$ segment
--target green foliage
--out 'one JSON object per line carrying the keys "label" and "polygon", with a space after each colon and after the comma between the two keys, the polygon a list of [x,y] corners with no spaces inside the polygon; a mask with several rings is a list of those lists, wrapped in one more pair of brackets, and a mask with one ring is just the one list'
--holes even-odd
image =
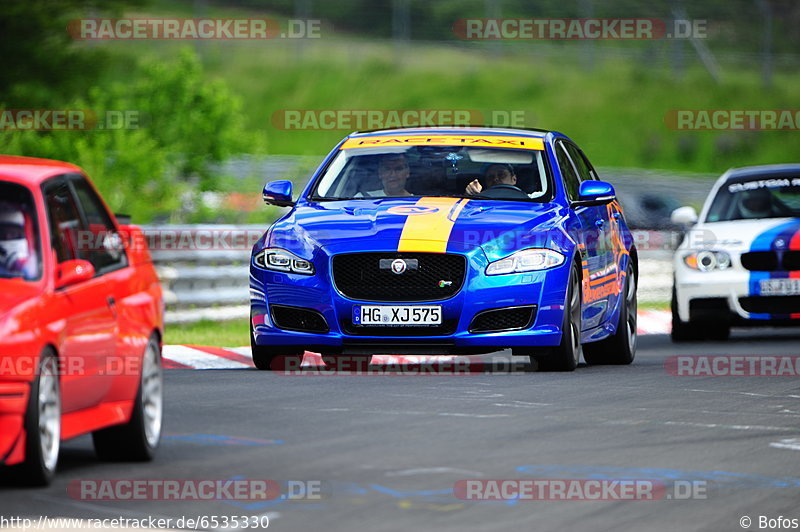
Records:
{"label": "green foliage", "polygon": [[[758,0],[705,0],[701,2],[678,2],[659,0],[530,0],[407,0],[411,39],[454,41],[452,28],[455,21],[462,18],[486,18],[493,17],[516,18],[645,18],[669,20],[674,16],[673,9],[681,7],[687,20],[707,20],[708,35],[714,49],[759,52],[763,41],[764,12]],[[378,38],[391,38],[395,0],[348,0],[336,2],[318,0],[307,3],[312,7],[308,17],[325,19],[340,31]],[[771,11],[773,23],[773,47],[775,52],[794,53],[800,45],[800,4],[795,0],[769,0],[763,4]],[[298,0],[235,0],[234,4],[252,9],[276,12],[289,17],[297,15],[295,11]],[[230,6],[231,2],[218,1],[217,4]],[[637,46],[628,41],[627,46]]]}
{"label": "green foliage", "polygon": [[[392,37],[393,0],[348,0],[341,2],[281,0],[245,0],[197,2],[190,0],[3,0],[0,4],[0,55],[4,62],[0,85],[0,108],[90,109],[103,118],[107,110],[138,112],[138,127],[71,132],[2,132],[0,152],[69,160],[85,168],[115,210],[133,214],[135,221],[261,221],[276,214],[274,208],[240,213],[229,207],[207,207],[199,198],[204,190],[251,192],[256,198],[265,177],[293,177],[302,182],[313,168],[294,176],[252,176],[247,180],[227,180],[214,168],[232,155],[265,153],[266,140],[274,154],[321,155],[349,131],[285,131],[270,124],[274,112],[286,109],[455,109],[525,111],[533,119],[525,125],[562,130],[580,142],[597,166],[631,166],[717,172],[732,166],[789,161],[796,157],[800,142],[796,132],[679,132],[668,129],[663,116],[672,109],[775,109],[796,107],[800,77],[790,60],[776,56],[773,86],[764,89],[757,57],[764,37],[764,13],[755,0],[713,0],[683,3],[688,19],[708,19],[708,47],[721,58],[722,80],[718,85],[700,65],[688,41],[463,43],[453,46],[453,24],[458,18],[487,17],[492,4],[500,9],[490,16],[552,18],[575,17],[671,18],[673,3],[650,0],[581,1],[477,0],[408,0],[412,42],[401,48],[388,41],[362,39]],[[181,43],[163,41],[75,43],[65,29],[69,20],[82,17],[147,16],[271,16],[275,14],[324,19],[322,40],[253,42],[220,41],[199,45],[201,60]],[[768,1],[774,19],[773,51],[794,53],[800,45],[800,4],[793,0]],[[615,60],[603,53],[606,47],[627,47],[629,57]],[[741,64],[720,56],[729,51],[749,52]],[[682,50],[685,64],[680,76],[672,67],[676,53]],[[149,5],[152,13],[129,10]],[[591,60],[581,54],[588,49],[595,54]],[[310,13],[294,12],[305,4]],[[414,39],[442,42],[421,44]]]}
{"label": "green foliage", "polygon": [[0,4],[0,56],[3,60],[3,73],[0,77],[0,94],[7,95],[12,92],[14,103],[19,107],[34,105],[44,86],[59,86],[61,93],[78,91],[100,71],[108,59],[104,51],[97,47],[82,50],[71,46],[72,39],[66,28],[71,19],[86,17],[118,16],[125,7],[133,5],[142,5],[146,0],[127,0],[123,2],[111,0],[3,0]]}
{"label": "green foliage", "polygon": [[118,129],[92,129],[83,131],[13,132],[0,136],[0,152],[50,158],[73,162],[86,170],[114,210],[131,214],[138,224],[156,219],[167,221],[182,221],[198,202],[197,197],[202,190],[215,188],[217,177],[210,169],[232,153],[264,149],[255,136],[243,134],[240,121],[241,103],[221,82],[209,82],[196,56],[189,50],[185,50],[173,61],[146,61],[136,69],[130,82],[114,82],[109,85],[91,88],[86,99],[78,99],[63,106],[69,109],[88,109],[96,114],[101,124],[109,112],[133,112],[138,119]]}
{"label": "green foliage", "polygon": [[266,130],[271,153],[317,155],[326,153],[349,130],[280,130],[269,119],[282,109],[455,109],[526,111],[534,119],[525,125],[559,130],[575,138],[598,166],[661,168],[699,172],[721,172],[733,166],[793,161],[800,147],[800,137],[793,131],[748,132],[702,131],[674,131],[665,122],[665,116],[673,109],[792,109],[799,95],[800,73],[777,73],[772,89],[762,87],[759,70],[725,64],[721,83],[716,83],[699,64],[688,65],[683,77],[675,75],[669,64],[653,66],[647,53],[624,61],[604,58],[588,69],[577,66],[577,61],[507,50],[496,56],[489,51],[455,49],[439,44],[413,45],[401,57],[390,43],[323,40],[307,43],[301,55],[293,46],[270,42],[267,54],[257,47],[229,44],[222,50],[211,50],[205,55],[209,73],[216,77],[236,80],[236,91],[247,104],[246,127],[254,131]]}
{"label": "green foliage", "polygon": [[199,322],[187,324],[176,324],[166,327],[164,343],[172,345],[177,344],[204,345],[226,347],[235,347],[249,345],[249,325],[247,320],[216,321],[204,320]]}

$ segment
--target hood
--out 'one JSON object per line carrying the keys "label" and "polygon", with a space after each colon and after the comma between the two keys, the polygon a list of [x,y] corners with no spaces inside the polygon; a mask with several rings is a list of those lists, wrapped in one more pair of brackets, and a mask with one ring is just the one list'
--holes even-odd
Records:
{"label": "hood", "polygon": [[710,246],[733,251],[765,251],[772,250],[775,246],[788,248],[794,238],[793,248],[800,249],[800,219],[794,218],[774,218],[776,219],[742,220],[699,224],[689,231],[682,247],[695,248]]}
{"label": "hood", "polygon": [[268,246],[288,249],[309,257],[315,247],[321,247],[330,253],[362,250],[387,251],[467,251],[481,247],[488,253],[497,247],[516,249],[535,233],[536,237],[530,241],[543,239],[561,218],[557,204],[490,200],[449,198],[417,198],[407,199],[383,198],[299,204],[287,217],[275,223],[269,233]]}

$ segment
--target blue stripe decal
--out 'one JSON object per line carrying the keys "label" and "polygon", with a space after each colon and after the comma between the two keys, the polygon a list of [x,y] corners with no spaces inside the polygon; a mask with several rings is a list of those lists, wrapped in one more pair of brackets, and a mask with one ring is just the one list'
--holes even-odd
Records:
{"label": "blue stripe decal", "polygon": [[[782,252],[787,249],[790,241],[793,236],[799,229],[797,220],[794,220],[774,227],[757,236],[751,244],[750,251],[773,251]],[[751,271],[749,281],[749,294],[753,296],[760,296],[760,283],[762,280],[775,278],[786,278],[789,276],[788,272],[781,271],[773,272],[767,272]],[[790,319],[790,314],[750,313],[750,319],[773,320]],[[781,248],[777,244],[778,241],[784,242]]]}

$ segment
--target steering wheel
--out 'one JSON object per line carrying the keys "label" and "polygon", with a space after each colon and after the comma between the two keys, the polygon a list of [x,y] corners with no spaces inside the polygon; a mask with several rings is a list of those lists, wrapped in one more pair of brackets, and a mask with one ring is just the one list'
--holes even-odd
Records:
{"label": "steering wheel", "polygon": [[499,184],[484,190],[480,193],[480,196],[496,199],[511,198],[523,198],[528,199],[528,195],[517,186],[506,184]]}

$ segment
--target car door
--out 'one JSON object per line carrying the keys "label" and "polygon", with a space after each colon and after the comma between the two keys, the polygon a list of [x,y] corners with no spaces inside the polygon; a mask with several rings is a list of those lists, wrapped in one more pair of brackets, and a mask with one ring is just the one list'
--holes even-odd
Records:
{"label": "car door", "polygon": [[[103,274],[96,274],[94,278],[56,290],[53,299],[54,308],[63,319],[63,336],[58,350],[64,367],[69,369],[62,377],[63,412],[67,413],[95,406],[102,400],[110,386],[109,380],[104,374],[107,358],[115,355],[116,347],[117,325]],[[58,263],[75,259],[89,260],[90,255],[81,243],[85,241],[85,226],[73,189],[65,175],[45,182],[43,189],[50,229],[51,247]]]}
{"label": "car door", "polygon": [[133,269],[128,267],[129,263],[124,246],[110,215],[106,207],[95,190],[84,176],[76,174],[70,176],[69,182],[77,200],[79,210],[86,237],[83,239],[88,244],[84,250],[86,258],[94,266],[97,277],[101,279],[107,303],[115,322],[115,347],[105,358],[102,374],[107,376],[105,385],[117,389],[110,392],[119,396],[120,388],[134,389],[138,383],[139,360],[148,331],[143,338],[142,332],[135,328],[140,324],[125,313],[130,298],[136,300],[136,292],[142,288],[137,286]]}
{"label": "car door", "polygon": [[[592,329],[601,323],[608,304],[608,299],[600,285],[607,276],[608,258],[605,248],[607,213],[605,206],[576,206],[572,207],[578,223],[572,235],[582,247],[583,283],[582,288],[584,305],[582,319],[582,330]],[[581,181],[592,178],[584,170],[583,177],[571,156],[568,148],[571,144],[561,140],[556,143],[557,158],[569,200],[573,202],[578,201],[578,191]]]}
{"label": "car door", "polygon": [[[620,203],[616,200],[597,208],[604,221],[604,230],[602,250],[605,254],[606,274],[603,291],[607,293],[608,303],[608,309],[616,308],[619,298],[624,297],[618,288],[622,286],[621,281],[627,262],[623,259],[628,253],[623,231],[624,220]],[[593,180],[599,180],[599,177],[583,151],[573,144],[567,144],[568,150],[578,169],[579,175],[584,175]]]}

